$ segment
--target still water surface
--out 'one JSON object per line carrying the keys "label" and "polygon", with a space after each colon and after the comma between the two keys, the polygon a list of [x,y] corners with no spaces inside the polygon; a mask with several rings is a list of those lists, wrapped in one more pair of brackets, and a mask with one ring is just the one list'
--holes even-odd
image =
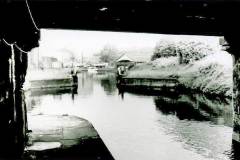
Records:
{"label": "still water surface", "polygon": [[188,95],[184,94],[172,95],[155,95],[131,93],[127,92],[119,94],[118,88],[116,88],[114,75],[108,74],[94,75],[92,74],[82,73],[78,75],[79,77],[79,84],[76,93],[66,90],[60,91],[36,92],[32,92],[27,101],[28,105],[28,114],[64,114],[75,115],[86,119],[91,122],[114,157],[117,160],[178,160],[227,160],[231,159],[232,149],[232,113],[229,100],[223,102],[218,99],[211,100],[202,95]]}

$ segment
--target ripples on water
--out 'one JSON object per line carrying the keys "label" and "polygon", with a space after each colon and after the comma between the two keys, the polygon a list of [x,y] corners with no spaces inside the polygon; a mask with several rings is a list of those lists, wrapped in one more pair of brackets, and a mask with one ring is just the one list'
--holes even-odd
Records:
{"label": "ripples on water", "polygon": [[194,94],[189,95],[185,94],[165,95],[161,94],[157,95],[132,93],[128,92],[119,92],[116,86],[115,77],[111,74],[91,75],[83,73],[79,75],[79,83],[77,91],[67,90],[61,90],[39,91],[28,93],[28,114],[73,114],[87,119],[92,122],[110,151],[116,159],[124,160],[133,159],[148,159],[155,160],[159,159],[174,160],[178,159],[191,160],[195,159],[199,160],[210,159],[222,160],[237,159],[238,154],[232,154],[236,147],[232,143],[232,112],[230,100],[210,99],[204,95]]}

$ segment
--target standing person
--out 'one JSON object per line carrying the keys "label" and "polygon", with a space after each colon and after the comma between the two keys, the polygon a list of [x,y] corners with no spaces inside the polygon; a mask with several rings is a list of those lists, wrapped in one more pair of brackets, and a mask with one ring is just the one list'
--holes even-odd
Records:
{"label": "standing person", "polygon": [[121,83],[121,79],[123,74],[123,66],[119,66],[117,69],[117,84],[120,84]]}
{"label": "standing person", "polygon": [[125,73],[125,67],[123,66],[119,66],[118,69],[118,76],[123,76]]}

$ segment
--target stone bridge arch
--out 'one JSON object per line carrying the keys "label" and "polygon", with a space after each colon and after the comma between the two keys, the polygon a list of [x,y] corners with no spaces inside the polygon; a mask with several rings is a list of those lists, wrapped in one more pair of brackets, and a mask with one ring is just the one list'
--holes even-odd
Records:
{"label": "stone bridge arch", "polygon": [[[240,52],[240,47],[239,43],[240,31],[240,26],[238,22],[240,15],[237,14],[240,8],[240,0],[200,0],[196,1],[190,0],[132,0],[128,1],[124,0],[0,0],[0,15],[1,19],[0,32],[0,58],[1,75],[0,79],[1,91],[1,100],[0,105],[5,107],[4,112],[6,116],[2,116],[0,124],[2,129],[6,128],[6,133],[0,133],[0,135],[5,136],[9,133],[15,133],[6,137],[13,143],[8,144],[8,140],[4,141],[11,148],[12,146],[22,148],[21,144],[15,143],[14,139],[19,138],[19,142],[23,143],[22,138],[24,138],[15,132],[22,130],[24,120],[22,118],[24,110],[24,105],[21,100],[23,98],[21,94],[21,89],[26,70],[27,60],[21,57],[27,56],[27,52],[33,48],[38,46],[38,42],[40,38],[40,28],[67,29],[73,29],[111,31],[142,32],[152,33],[173,34],[204,35],[224,36],[229,45],[228,52],[234,56],[234,65],[233,76],[234,82],[233,99],[234,111],[235,115],[233,140],[240,143]],[[20,102],[12,103],[13,98]],[[8,123],[9,120],[14,121],[13,125]],[[9,86],[4,88],[1,86]],[[20,117],[19,121],[17,116],[16,115]]]}

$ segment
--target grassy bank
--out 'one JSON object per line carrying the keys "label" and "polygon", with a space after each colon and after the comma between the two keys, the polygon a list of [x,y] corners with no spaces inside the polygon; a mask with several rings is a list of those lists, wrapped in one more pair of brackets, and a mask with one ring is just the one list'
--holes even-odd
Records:
{"label": "grassy bank", "polygon": [[232,59],[231,55],[226,52],[221,51],[221,52],[209,55],[198,61],[195,61],[188,64],[187,65],[179,64],[178,57],[160,58],[145,64],[139,64],[132,68],[128,73],[128,77],[145,78],[178,78],[179,82],[185,87],[189,89],[192,89],[200,91],[204,93],[217,95],[231,97],[232,91],[232,83],[233,85],[232,76]]}

